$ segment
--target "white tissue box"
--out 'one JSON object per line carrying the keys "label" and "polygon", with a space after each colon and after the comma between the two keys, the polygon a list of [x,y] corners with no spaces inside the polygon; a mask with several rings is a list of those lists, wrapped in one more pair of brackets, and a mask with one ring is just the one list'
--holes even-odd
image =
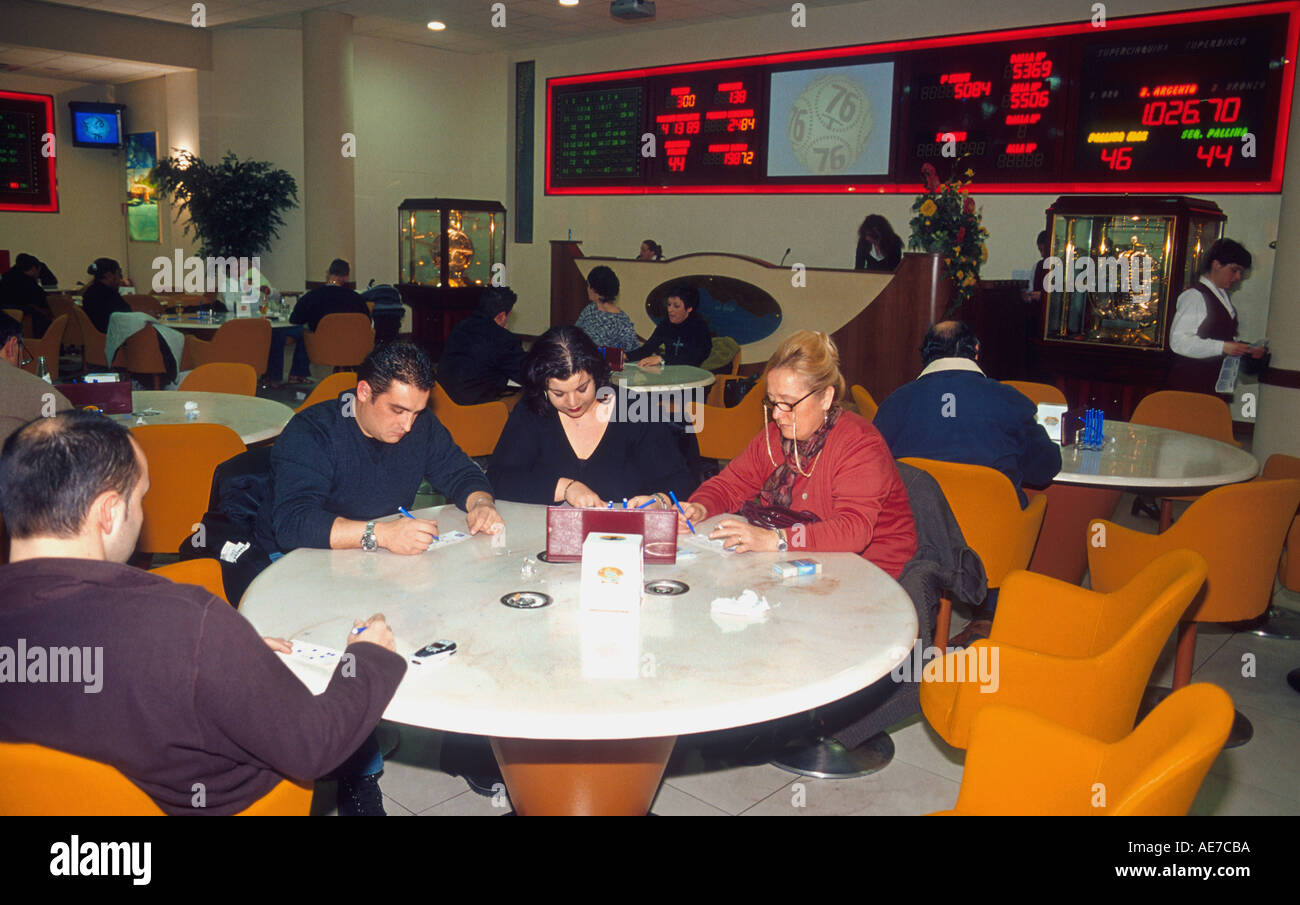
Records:
{"label": "white tissue box", "polygon": [[581,645],[580,651],[582,677],[590,679],[638,679],[640,652],[640,617],[639,610],[627,613],[586,612],[579,615]]}
{"label": "white tissue box", "polygon": [[580,605],[581,611],[630,613],[639,611],[643,587],[643,535],[591,532],[583,542]]}

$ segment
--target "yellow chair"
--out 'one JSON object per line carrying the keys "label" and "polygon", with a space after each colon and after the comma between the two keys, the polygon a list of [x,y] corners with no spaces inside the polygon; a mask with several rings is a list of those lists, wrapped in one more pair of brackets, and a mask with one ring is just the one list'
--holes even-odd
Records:
{"label": "yellow chair", "polygon": [[218,328],[210,341],[194,338],[192,342],[194,364],[198,366],[219,362],[238,362],[247,364],[253,368],[257,377],[266,372],[272,338],[271,321],[261,318],[239,318],[225,322]]}
{"label": "yellow chair", "polygon": [[1155,709],[1130,735],[1112,742],[1100,741],[1027,712],[1005,707],[989,707],[982,710],[973,727],[958,800],[948,815],[1133,816],[1183,816],[1188,813],[1210,767],[1222,749],[1232,718],[1232,704],[1227,694],[1215,685],[1200,683],[1177,692]]}
{"label": "yellow chair", "polygon": [[319,383],[295,411],[300,412],[316,404],[337,398],[340,393],[356,387],[358,380],[356,372],[342,371],[328,376]]}
{"label": "yellow chair", "polygon": [[151,573],[165,577],[174,582],[196,585],[202,587],[223,601],[228,603],[225,593],[221,569],[218,560],[207,558],[197,558],[150,569]]}
{"label": "yellow chair", "polygon": [[[1278,578],[1283,586],[1292,591],[1300,591],[1300,515],[1291,524],[1285,543],[1284,552],[1279,564]],[[1282,454],[1274,454],[1266,461],[1261,475],[1262,479],[1300,478],[1300,458]]]}
{"label": "yellow chair", "polygon": [[20,324],[21,328],[21,336],[25,339],[31,338],[33,334],[33,320],[31,314],[21,309],[15,308],[5,308],[0,311],[2,313]]}
{"label": "yellow chair", "polygon": [[[1300,480],[1288,479],[1251,482],[1216,488],[1194,502],[1178,522],[1159,535],[1151,535],[1098,519],[1089,524],[1088,560],[1092,587],[1101,593],[1118,589],[1155,557],[1181,547],[1199,552],[1209,564],[1206,585],[1201,597],[1188,610],[1180,624],[1173,683],[1174,691],[1191,682],[1197,622],[1239,622],[1255,619],[1266,611],[1273,592],[1273,581],[1284,540],[1300,503]],[[1240,714],[1229,742],[1231,748],[1248,741],[1253,731],[1248,720]],[[1151,690],[1148,701],[1158,698],[1159,690]]]}
{"label": "yellow chair", "polygon": [[[1241,444],[1233,436],[1231,411],[1226,402],[1214,395],[1180,391],[1157,391],[1146,396],[1139,402],[1130,419],[1131,423],[1153,426],[1198,435],[1240,448]],[[1194,495],[1161,497],[1159,530],[1163,532],[1173,523],[1172,506],[1174,501],[1190,502],[1199,498]]]}
{"label": "yellow chair", "polygon": [[1105,742],[1118,741],[1131,731],[1154,665],[1172,630],[1206,580],[1207,564],[1198,553],[1177,549],[1154,560],[1122,588],[1103,595],[1034,573],[1012,572],[1001,589],[997,614],[989,638],[930,662],[924,669],[919,701],[927,721],[948,744],[960,748],[968,745],[970,727],[978,712],[988,706],[1011,706],[1029,711],[1063,726]]}
{"label": "yellow chair", "polygon": [[188,374],[178,387],[179,392],[211,392],[250,396],[256,396],[258,380],[257,372],[251,365],[241,362],[215,362],[200,365]]}
{"label": "yellow chair", "polygon": [[177,425],[149,425],[132,427],[132,435],[141,446],[149,468],[150,488],[143,499],[144,519],[137,547],[139,553],[175,553],[207,510],[214,471],[217,465],[246,450],[237,433],[222,424],[190,423]]}
{"label": "yellow chair", "polygon": [[46,295],[46,301],[54,318],[66,315],[68,319],[63,342],[70,347],[81,347],[83,343],[79,323],[76,317],[75,310],[79,309],[71,295],[58,293]]}
{"label": "yellow chair", "polygon": [[83,362],[86,367],[93,367],[108,368],[109,364],[106,357],[106,335],[96,329],[93,323],[82,307],[74,304],[72,308],[73,315],[83,348]]}
{"label": "yellow chair", "polygon": [[430,406],[435,416],[451,434],[453,440],[468,456],[475,457],[488,456],[492,454],[509,417],[509,411],[504,403],[497,401],[466,406],[457,405],[439,384],[435,381],[430,398]]}
{"label": "yellow chair", "polygon": [[765,379],[761,377],[739,403],[731,408],[687,403],[698,427],[697,438],[701,457],[727,461],[737,457],[766,426],[763,405],[766,389]]}
{"label": "yellow chair", "polygon": [[1001,383],[1017,390],[1036,404],[1046,404],[1067,405],[1067,399],[1060,389],[1052,385],[1043,383],[1024,381],[1006,380]]}
{"label": "yellow chair", "polygon": [[159,300],[151,295],[144,295],[135,293],[122,296],[132,311],[144,313],[154,317],[161,317],[164,312],[163,306]]}
{"label": "yellow chair", "polygon": [[315,364],[330,366],[337,370],[341,368],[354,368],[360,365],[374,348],[374,331],[368,316],[358,313],[328,314],[319,321],[316,331],[304,330],[303,335],[310,361]]}
{"label": "yellow chair", "polygon": [[38,371],[39,357],[44,356],[52,380],[57,382],[59,378],[59,352],[68,321],[67,315],[60,315],[54,319],[44,336],[39,339],[25,340],[24,344],[32,360],[24,369],[35,375]]}
{"label": "yellow chair", "polygon": [[[916,458],[906,458],[901,461],[927,471],[940,485],[966,542],[979,556],[984,566],[989,589],[999,588],[1009,573],[1026,568],[1032,556],[1046,511],[1046,497],[1041,495],[1031,498],[1027,508],[1022,510],[1014,487],[1004,474],[989,467]],[[935,644],[942,652],[947,646],[951,616],[951,600],[943,596],[936,624]]]}
{"label": "yellow chair", "polygon": [[[111,765],[35,744],[0,742],[0,773],[8,778],[0,786],[0,816],[163,816],[163,812],[149,796]],[[237,816],[306,816],[310,810],[313,788],[285,779]]]}
{"label": "yellow chair", "polygon": [[879,406],[872,396],[864,387],[855,384],[851,388],[851,394],[861,416],[869,421],[873,421]]}

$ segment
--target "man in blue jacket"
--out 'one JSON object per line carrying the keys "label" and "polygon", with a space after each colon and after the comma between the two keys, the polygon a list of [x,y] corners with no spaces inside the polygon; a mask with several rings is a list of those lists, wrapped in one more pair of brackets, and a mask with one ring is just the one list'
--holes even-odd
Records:
{"label": "man in blue jacket", "polygon": [[505,287],[488,287],[483,290],[474,312],[454,328],[448,338],[438,368],[437,381],[457,405],[471,405],[494,401],[508,392],[509,380],[521,384],[524,350],[520,338],[507,329],[506,324],[517,298],[513,291]]}
{"label": "man in blue jacket", "polygon": [[[914,457],[991,467],[1005,474],[1017,492],[1022,509],[1029,503],[1021,485],[1047,485],[1061,469],[1061,451],[1036,420],[1037,406],[1018,391],[984,375],[977,363],[980,345],[970,326],[958,321],[945,321],[930,327],[921,346],[923,369],[917,379],[899,388],[882,402],[873,422],[896,458]],[[985,605],[990,618],[973,620],[966,633],[953,639],[953,645],[988,634],[994,602],[992,594]]]}

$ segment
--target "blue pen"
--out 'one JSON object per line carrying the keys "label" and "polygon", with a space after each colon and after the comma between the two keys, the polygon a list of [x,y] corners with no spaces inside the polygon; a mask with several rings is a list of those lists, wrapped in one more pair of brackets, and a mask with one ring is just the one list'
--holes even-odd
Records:
{"label": "blue pen", "polygon": [[368,627],[367,625],[363,625],[353,629],[351,633],[353,636],[358,635],[365,631]]}
{"label": "blue pen", "polygon": [[[410,519],[416,518],[408,511],[402,506],[398,506],[400,514]],[[436,542],[439,540],[439,537],[435,534],[432,539]]]}
{"label": "blue pen", "polygon": [[685,520],[692,534],[697,533],[696,530],[676,497],[674,492],[670,490],[668,495]]}
{"label": "blue pen", "polygon": [[627,498],[623,498],[623,508],[626,509],[628,508],[628,502]]}
{"label": "blue pen", "polygon": [[656,499],[652,497],[652,498],[641,504],[635,508],[639,509],[643,509],[647,507],[656,502]]}

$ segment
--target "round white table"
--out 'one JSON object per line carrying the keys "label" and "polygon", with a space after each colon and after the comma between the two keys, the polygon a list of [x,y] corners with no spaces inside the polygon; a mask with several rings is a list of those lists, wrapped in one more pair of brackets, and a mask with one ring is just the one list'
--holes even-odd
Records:
{"label": "round white table", "polygon": [[[1048,505],[1040,537],[1028,569],[1078,585],[1087,569],[1086,538],[1087,525],[1095,518],[1110,519],[1123,491],[1154,495],[1164,494],[1185,495],[1205,492],[1220,486],[1250,480],[1258,473],[1258,462],[1249,452],[1216,440],[1169,429],[1117,421],[1106,421],[1102,430],[1107,441],[1101,450],[1084,450],[1075,445],[1062,447],[1062,468],[1047,491]],[[1168,527],[1173,507],[1167,498],[1161,508],[1160,531]]]}
{"label": "round white table", "polygon": [[[499,503],[507,528],[504,546],[482,535],[417,556],[309,549],[295,550],[262,573],[245,594],[240,609],[260,633],[341,649],[354,620],[382,611],[394,629],[398,652],[406,657],[436,639],[453,639],[459,650],[445,662],[410,666],[385,714],[387,719],[433,729],[489,736],[517,813],[647,813],[677,736],[756,723],[811,709],[854,693],[884,676],[910,652],[918,631],[915,610],[903,589],[876,566],[853,554],[813,554],[825,567],[821,576],[783,581],[772,572],[772,563],[797,557],[784,554],[724,554],[682,543],[676,566],[646,566],[646,581],[667,577],[687,583],[689,591],[673,598],[646,595],[638,617],[579,612],[580,564],[535,564],[536,574],[525,578],[520,570],[545,547],[545,506]],[[765,595],[774,608],[759,623],[710,615],[713,597],[737,595],[747,587]],[[325,687],[333,666],[289,656],[284,661],[316,693]],[[525,589],[551,595],[554,603],[538,610],[514,609],[499,603],[502,596]],[[442,531],[466,530],[464,514],[450,506],[429,510]]]}
{"label": "round white table", "polygon": [[629,362],[623,371],[614,372],[611,376],[612,382],[631,391],[666,392],[708,387],[717,380],[712,372],[697,367],[684,365],[665,365],[657,367],[642,368],[635,363]]}
{"label": "round white table", "polygon": [[[159,318],[159,322],[180,331],[191,331],[197,333],[213,332],[225,323],[236,320],[245,320],[251,318],[237,318],[230,315],[215,314],[209,319],[203,319],[194,314],[168,315]],[[294,326],[287,318],[271,317],[273,318],[260,318],[270,320],[272,328],[278,328]]]}
{"label": "round white table", "polygon": [[[222,424],[237,432],[246,446],[277,437],[294,414],[294,410],[283,403],[263,398],[225,393],[159,390],[153,391],[137,390],[132,393],[133,412],[109,416],[128,426],[143,424],[165,425],[190,423],[185,416],[184,403],[191,400],[198,403],[199,415],[195,422]],[[162,413],[157,415],[141,415],[150,409]]]}

